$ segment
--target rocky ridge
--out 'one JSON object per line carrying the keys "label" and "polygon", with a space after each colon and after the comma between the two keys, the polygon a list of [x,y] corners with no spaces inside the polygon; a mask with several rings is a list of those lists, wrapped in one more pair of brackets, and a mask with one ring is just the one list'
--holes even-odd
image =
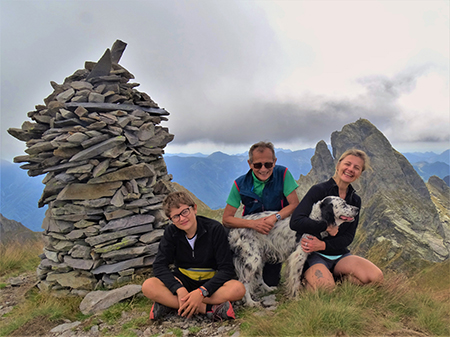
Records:
{"label": "rocky ridge", "polygon": [[437,211],[444,230],[444,236],[446,245],[450,247],[450,188],[445,181],[436,176],[431,176],[426,184],[428,189],[430,193],[431,199],[436,206]]}
{"label": "rocky ridge", "polygon": [[23,242],[38,240],[41,238],[41,234],[32,231],[23,225],[19,222],[5,218],[1,213],[0,216],[0,244],[6,244],[10,242],[14,242],[18,241]]}
{"label": "rocky ridge", "polygon": [[[407,262],[424,260],[437,262],[448,259],[450,247],[449,242],[449,223],[441,220],[426,185],[405,157],[394,149],[384,135],[373,125],[364,118],[344,126],[341,131],[334,131],[331,136],[332,155],[323,140],[317,144],[315,153],[311,160],[312,168],[308,175],[300,177],[298,192],[300,199],[313,184],[327,180],[334,174],[334,170],[337,160],[344,151],[350,148],[357,148],[363,150],[370,156],[373,169],[364,172],[359,180],[354,186],[361,198],[363,203],[360,220],[360,227],[365,233],[365,238],[359,247],[365,250],[375,245],[383,243],[388,245],[388,252],[386,259],[391,261],[392,267],[397,267]],[[448,201],[442,203],[443,212],[449,212],[450,206]],[[439,193],[441,200],[445,201],[444,194]]]}
{"label": "rocky ridge", "polygon": [[16,138],[27,143],[26,155],[15,157],[13,162],[20,163],[28,162],[21,166],[31,176],[46,174],[43,180],[45,187],[38,203],[40,207],[49,205],[42,225],[45,246],[37,272],[41,289],[56,291],[62,295],[69,294],[85,295],[88,291],[98,287],[111,287],[116,283],[131,281],[136,276],[150,271],[164,227],[167,221],[162,211],[162,200],[170,191],[170,179],[163,157],[164,148],[174,137],[166,128],[159,125],[169,113],[160,107],[147,94],[134,89],[140,84],[128,82],[135,77],[118,63],[127,44],[118,40],[104,54],[98,62],[86,62],[84,67],[65,79],[63,84],[51,83],[54,90],[44,101],[45,105],[36,105],[36,110],[27,113],[33,122],[25,121],[20,129],[11,128],[7,131]]}

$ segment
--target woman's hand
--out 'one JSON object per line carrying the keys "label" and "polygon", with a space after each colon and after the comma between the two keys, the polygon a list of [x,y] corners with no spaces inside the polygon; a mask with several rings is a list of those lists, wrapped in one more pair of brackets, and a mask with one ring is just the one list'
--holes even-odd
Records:
{"label": "woman's hand", "polygon": [[326,230],[330,236],[336,236],[338,232],[339,228],[338,226],[334,225],[329,225]]}
{"label": "woman's hand", "polygon": [[325,250],[326,246],[325,242],[322,241],[311,235],[308,235],[301,239],[301,244],[302,248],[305,253],[312,253],[310,252]]}
{"label": "woman's hand", "polygon": [[199,289],[195,289],[182,298],[181,297],[181,302],[183,303],[179,308],[178,313],[180,316],[190,318],[195,314],[199,313],[200,305],[202,304],[203,300],[203,296]]}

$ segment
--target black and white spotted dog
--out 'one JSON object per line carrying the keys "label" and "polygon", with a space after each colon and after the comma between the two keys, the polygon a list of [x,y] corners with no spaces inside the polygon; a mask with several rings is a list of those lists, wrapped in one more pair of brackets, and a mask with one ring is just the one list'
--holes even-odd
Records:
{"label": "black and white spotted dog", "polygon": [[[258,287],[264,292],[273,291],[277,287],[270,287],[263,281],[262,274],[263,267],[266,262],[274,263],[287,261],[285,269],[287,293],[294,298],[301,286],[300,278],[307,255],[301,248],[301,244],[296,242],[295,232],[290,229],[289,225],[290,217],[277,222],[268,235],[261,234],[255,230],[246,228],[231,228],[228,236],[231,248],[234,254],[234,265],[238,278],[244,285],[246,289],[244,300],[247,306],[259,305],[253,298]],[[347,204],[341,197],[329,196],[314,204],[309,217],[314,220],[324,220],[329,224],[339,225],[344,222],[351,222],[358,213],[358,208]],[[262,212],[243,217],[246,219],[257,219],[269,216],[277,212]]]}

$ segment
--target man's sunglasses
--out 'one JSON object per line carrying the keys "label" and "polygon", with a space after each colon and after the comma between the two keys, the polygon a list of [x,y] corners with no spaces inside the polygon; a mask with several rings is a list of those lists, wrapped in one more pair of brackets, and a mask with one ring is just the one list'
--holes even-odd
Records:
{"label": "man's sunglasses", "polygon": [[252,164],[255,169],[261,169],[262,167],[263,166],[268,169],[272,168],[274,164],[273,162],[267,162],[265,163],[254,163]]}

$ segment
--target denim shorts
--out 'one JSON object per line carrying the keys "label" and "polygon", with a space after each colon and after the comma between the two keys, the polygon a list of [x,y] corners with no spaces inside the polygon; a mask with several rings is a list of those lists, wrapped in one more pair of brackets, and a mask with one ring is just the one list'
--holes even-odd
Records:
{"label": "denim shorts", "polygon": [[305,264],[305,268],[304,271],[305,271],[310,267],[316,264],[322,264],[326,266],[332,273],[334,269],[334,268],[339,261],[343,258],[352,255],[351,253],[346,253],[337,259],[333,260],[327,258],[315,252],[312,252],[308,257]]}

